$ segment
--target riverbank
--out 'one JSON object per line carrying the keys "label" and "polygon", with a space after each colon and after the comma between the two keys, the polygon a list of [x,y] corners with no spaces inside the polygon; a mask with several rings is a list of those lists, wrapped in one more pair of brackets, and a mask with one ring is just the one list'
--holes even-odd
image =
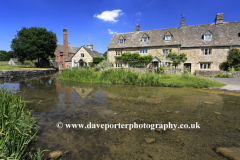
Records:
{"label": "riverbank", "polygon": [[45,74],[49,74],[57,72],[57,70],[53,69],[43,69],[41,70],[16,70],[0,71],[0,78],[7,78],[20,77],[24,77],[36,75]]}
{"label": "riverbank", "polygon": [[225,84],[212,80],[208,78],[204,78],[199,76],[183,74],[184,75],[172,74],[163,74],[163,75],[151,73],[136,73],[129,70],[126,71],[122,69],[114,69],[116,70],[111,69],[104,71],[100,72],[96,72],[91,69],[76,69],[78,68],[70,70],[65,70],[60,74],[59,79],[71,81],[91,83],[114,84],[128,84],[142,86],[150,86],[171,87],[175,87],[202,88],[217,87],[221,87],[225,85]]}
{"label": "riverbank", "polygon": [[240,92],[240,78],[210,78],[213,80],[223,83],[227,84],[227,85],[222,87],[212,88],[210,89],[215,89],[229,91]]}

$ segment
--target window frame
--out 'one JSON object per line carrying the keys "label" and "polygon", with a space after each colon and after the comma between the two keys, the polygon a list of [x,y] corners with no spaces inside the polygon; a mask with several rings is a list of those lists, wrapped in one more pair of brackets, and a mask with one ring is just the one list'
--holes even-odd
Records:
{"label": "window frame", "polygon": [[142,42],[147,42],[148,41],[148,37],[142,37]]}
{"label": "window frame", "polygon": [[[168,55],[170,52],[171,54],[172,49],[162,49],[163,53],[163,55]],[[166,52],[167,50],[167,53]]]}
{"label": "window frame", "polygon": [[122,51],[116,51],[116,56],[121,56],[122,55]]}
{"label": "window frame", "polygon": [[[171,41],[171,35],[165,35],[165,41]],[[170,38],[167,38],[168,37]]]}
{"label": "window frame", "polygon": [[81,53],[81,57],[84,57],[84,53]]}
{"label": "window frame", "polygon": [[142,48],[144,49],[140,49],[139,53],[140,51],[140,54],[148,53],[147,52],[148,49],[147,48]]}
{"label": "window frame", "polygon": [[210,70],[212,65],[211,66],[211,62],[200,62],[199,69],[204,70]]}
{"label": "window frame", "polygon": [[119,44],[123,44],[124,43],[124,39],[119,39]]}
{"label": "window frame", "polygon": [[212,34],[204,34],[204,41],[212,41]]}
{"label": "window frame", "polygon": [[204,55],[212,55],[212,49],[201,49],[201,53],[202,57]]}

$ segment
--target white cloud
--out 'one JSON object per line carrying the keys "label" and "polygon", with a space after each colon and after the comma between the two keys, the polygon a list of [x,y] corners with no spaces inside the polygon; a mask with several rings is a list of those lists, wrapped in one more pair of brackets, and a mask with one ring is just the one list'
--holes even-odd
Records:
{"label": "white cloud", "polygon": [[120,15],[124,14],[122,12],[122,10],[118,9],[119,10],[105,11],[100,14],[95,14],[94,17],[96,17],[105,21],[115,22],[119,21],[114,18],[116,18]]}
{"label": "white cloud", "polygon": [[117,32],[114,32],[109,29],[108,30],[109,34],[113,34]]}
{"label": "white cloud", "polygon": [[142,14],[139,12],[135,14],[140,15]]}

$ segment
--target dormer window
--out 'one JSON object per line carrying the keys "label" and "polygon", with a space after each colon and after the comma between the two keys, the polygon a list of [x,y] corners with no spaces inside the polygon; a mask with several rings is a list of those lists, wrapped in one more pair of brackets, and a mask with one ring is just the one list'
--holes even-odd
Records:
{"label": "dormer window", "polygon": [[81,57],[84,57],[84,53],[81,53]]}
{"label": "dormer window", "polygon": [[148,36],[145,32],[144,35],[142,37],[142,42],[147,42],[149,37]]}
{"label": "dormer window", "polygon": [[167,41],[171,41],[171,38],[172,36],[170,32],[167,32],[165,35],[164,40]]}
{"label": "dormer window", "polygon": [[124,42],[124,37],[122,36],[120,36],[119,40],[119,44],[123,44]]}
{"label": "dormer window", "polygon": [[204,41],[211,41],[212,39],[212,33],[209,31],[207,31],[204,35],[203,39],[204,37]]}

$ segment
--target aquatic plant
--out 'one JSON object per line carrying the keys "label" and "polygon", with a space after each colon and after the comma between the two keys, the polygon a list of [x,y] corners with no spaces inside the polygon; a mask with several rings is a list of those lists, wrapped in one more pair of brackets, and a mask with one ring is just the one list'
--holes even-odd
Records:
{"label": "aquatic plant", "polygon": [[148,72],[149,73],[137,73],[130,70],[120,69],[112,69],[106,70],[102,72],[94,72],[93,70],[89,69],[74,69],[70,70],[64,70],[59,77],[59,79],[72,81],[83,82],[97,83],[112,84],[129,84],[143,86],[151,86],[174,87],[186,87],[201,88],[218,87],[223,86],[225,85],[221,83],[210,79],[198,76],[185,74],[181,75],[175,74],[163,74],[161,75]]}

